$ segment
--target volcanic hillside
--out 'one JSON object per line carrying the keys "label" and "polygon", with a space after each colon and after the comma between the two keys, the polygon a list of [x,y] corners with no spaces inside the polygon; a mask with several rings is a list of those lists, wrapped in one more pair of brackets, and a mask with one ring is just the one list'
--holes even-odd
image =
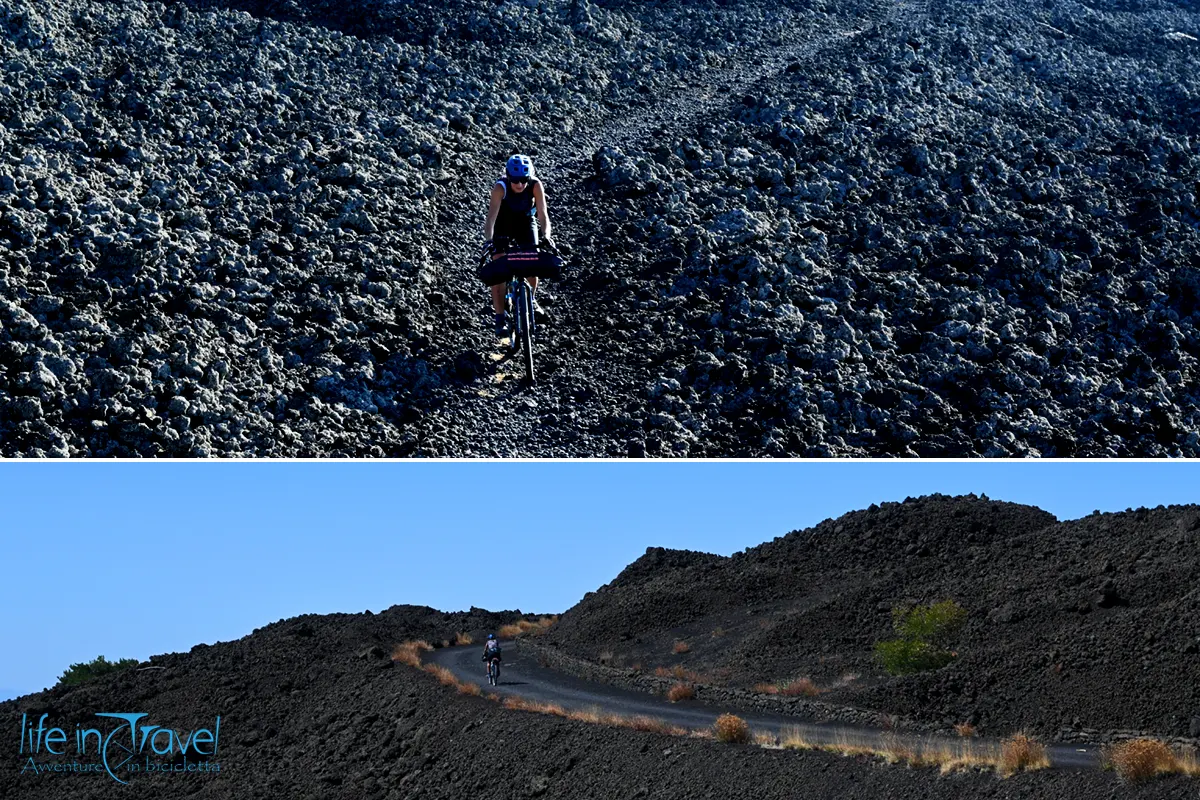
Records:
{"label": "volcanic hillside", "polygon": [[[752,455],[889,454],[1198,455],[1197,172],[1200,14],[1190,2],[1057,0],[639,3],[578,0],[356,2],[14,0],[0,17],[0,455]],[[513,150],[532,153],[545,180],[557,239],[571,250],[572,275],[541,294],[553,321],[538,344],[539,386],[523,391],[489,335],[484,293],[471,274],[489,183]]]}
{"label": "volcanic hillside", "polygon": [[183,729],[211,726],[221,713],[219,773],[167,775],[134,774],[124,786],[101,774],[19,774],[23,760],[10,745],[0,760],[0,796],[17,800],[40,798],[273,798],[371,800],[457,799],[487,793],[506,798],[735,798],[924,797],[943,800],[962,797],[1087,799],[1115,794],[1133,798],[1194,798],[1194,781],[1177,778],[1131,787],[1100,771],[1023,773],[1003,781],[991,774],[963,773],[941,777],[935,769],[909,769],[869,763],[832,754],[786,752],[604,727],[506,709],[481,697],[467,697],[439,684],[432,676],[392,662],[388,656],[394,643],[418,637],[435,640],[461,630],[480,632],[512,620],[513,613],[444,614],[425,608],[397,606],[379,614],[304,616],[269,625],[240,640],[151,658],[153,669],[124,671],[74,688],[58,688],[0,704],[4,730],[16,736],[22,715],[46,715],[67,730],[96,725],[95,711],[117,709],[149,713],[145,722]]}
{"label": "volcanic hillside", "polygon": [[[1132,510],[1063,522],[1036,508],[973,497],[933,496],[856,511],[728,557],[653,548],[613,580],[565,613],[547,636],[568,654],[642,671],[678,665],[701,674],[700,681],[740,688],[810,677],[823,692],[819,699],[947,726],[966,721],[993,735],[1028,728],[1050,737],[1065,729],[1140,730],[1167,736],[1200,736],[1200,506]],[[957,601],[969,614],[955,645],[959,658],[943,669],[904,677],[889,677],[873,659],[874,643],[892,637],[892,608],[946,599]],[[677,641],[687,645],[687,652],[675,653]]]}

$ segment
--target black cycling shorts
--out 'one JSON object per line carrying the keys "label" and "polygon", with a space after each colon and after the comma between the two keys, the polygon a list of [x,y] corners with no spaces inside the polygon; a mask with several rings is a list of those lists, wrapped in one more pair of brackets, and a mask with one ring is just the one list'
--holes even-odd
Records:
{"label": "black cycling shorts", "polygon": [[498,252],[502,252],[514,248],[525,248],[536,247],[538,243],[538,228],[536,222],[533,218],[529,218],[529,224],[520,223],[505,225],[497,224],[493,232],[493,242]]}

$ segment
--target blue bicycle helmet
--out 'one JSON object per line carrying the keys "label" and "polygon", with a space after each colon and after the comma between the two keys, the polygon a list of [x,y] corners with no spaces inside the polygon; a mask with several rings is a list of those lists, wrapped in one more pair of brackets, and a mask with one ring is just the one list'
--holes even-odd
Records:
{"label": "blue bicycle helmet", "polygon": [[510,179],[517,178],[526,178],[532,180],[536,177],[532,160],[528,156],[521,154],[514,154],[508,160],[506,164],[506,174]]}
{"label": "blue bicycle helmet", "polygon": [[489,640],[493,640],[495,639],[495,635],[493,634],[488,634],[487,639]]}

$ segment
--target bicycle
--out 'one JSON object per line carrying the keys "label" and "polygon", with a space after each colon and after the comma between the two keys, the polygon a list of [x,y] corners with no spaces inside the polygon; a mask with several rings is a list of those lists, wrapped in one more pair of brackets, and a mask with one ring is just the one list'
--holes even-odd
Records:
{"label": "bicycle", "polygon": [[493,686],[498,686],[500,675],[500,657],[495,657],[488,660],[487,669],[489,684]]}
{"label": "bicycle", "polygon": [[507,283],[506,304],[512,315],[509,348],[511,353],[521,348],[528,383],[533,384],[535,380],[533,341],[537,326],[535,312],[533,288],[528,282],[527,277],[556,278],[561,275],[561,258],[556,248],[550,247],[540,251],[536,245],[532,247],[518,247],[506,250],[499,258],[491,259],[491,252],[485,249],[480,256],[480,276],[486,283],[504,276]]}

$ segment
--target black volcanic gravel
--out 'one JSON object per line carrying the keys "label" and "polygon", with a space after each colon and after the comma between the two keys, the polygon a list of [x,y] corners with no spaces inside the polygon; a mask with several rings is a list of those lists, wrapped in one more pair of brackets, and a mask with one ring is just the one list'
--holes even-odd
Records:
{"label": "black volcanic gravel", "polygon": [[[1200,14],[1186,2],[1060,2],[638,3],[549,0],[497,3],[196,0],[180,3],[15,0],[0,8],[0,455],[1198,455],[1197,115]],[[484,294],[471,275],[488,183],[513,148],[533,152],[545,177],[559,241],[571,248],[572,275],[542,295],[553,320],[539,344],[540,384],[527,392],[487,336]]]}
{"label": "black volcanic gravel", "polygon": [[[547,639],[570,655],[649,671],[681,664],[720,685],[742,688],[806,676],[827,690],[820,700],[947,726],[967,721],[996,736],[1027,728],[1047,737],[1073,737],[1083,732],[1144,731],[1167,737],[1196,737],[1200,729],[1200,571],[1195,555],[1200,544],[1200,506],[1141,509],[1060,523],[1040,509],[972,497],[934,496],[857,511],[728,557],[654,549],[563,615]],[[891,610],[898,605],[947,599],[957,600],[970,615],[956,648],[961,657],[946,669],[891,679],[873,661],[873,643],[891,636]],[[689,653],[673,654],[675,640],[688,642]]]}
{"label": "black volcanic gravel", "polygon": [[8,746],[0,763],[0,796],[17,800],[39,798],[295,798],[299,800],[453,800],[487,793],[502,798],[732,798],[761,799],[922,797],[949,800],[961,797],[1084,800],[1105,796],[1172,800],[1195,797],[1195,782],[1177,777],[1141,786],[1124,786],[1110,772],[1041,772],[1000,779],[992,774],[939,775],[936,770],[895,767],[823,753],[784,752],[594,726],[505,709],[482,698],[463,697],[424,674],[394,664],[386,657],[394,642],[492,627],[510,614],[445,614],[409,605],[377,614],[306,616],[270,625],[243,639],[152,658],[156,670],[121,672],[72,689],[58,689],[0,703],[4,731],[19,731],[21,714],[50,714],[54,723],[96,725],[95,711],[117,709],[149,713],[147,722],[187,729],[211,724],[221,714],[219,774],[131,775],[129,785],[119,785],[106,776],[79,774],[20,775],[18,758]]}

